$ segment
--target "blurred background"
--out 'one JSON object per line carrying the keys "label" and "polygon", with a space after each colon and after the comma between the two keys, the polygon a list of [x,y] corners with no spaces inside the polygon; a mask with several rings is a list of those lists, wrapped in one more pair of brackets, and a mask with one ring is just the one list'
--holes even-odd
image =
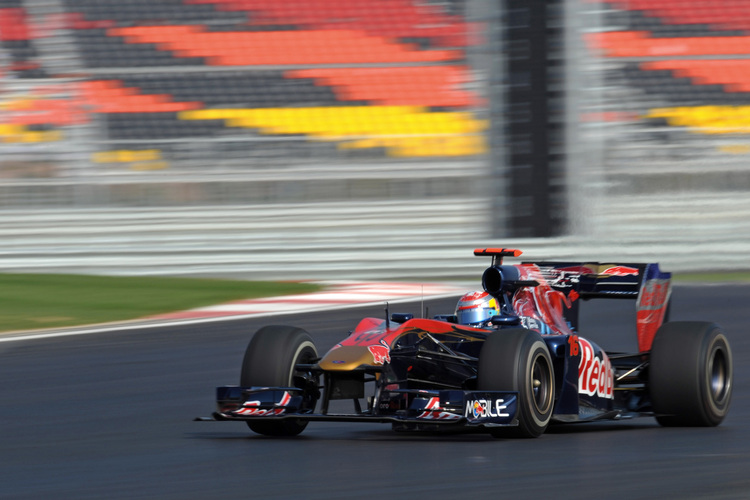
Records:
{"label": "blurred background", "polygon": [[501,246],[522,248],[527,259],[649,261],[675,272],[750,270],[750,3],[739,0],[259,0],[0,0],[0,268],[5,272],[218,276],[254,279],[446,279],[478,276],[487,264],[470,253],[474,247]]}

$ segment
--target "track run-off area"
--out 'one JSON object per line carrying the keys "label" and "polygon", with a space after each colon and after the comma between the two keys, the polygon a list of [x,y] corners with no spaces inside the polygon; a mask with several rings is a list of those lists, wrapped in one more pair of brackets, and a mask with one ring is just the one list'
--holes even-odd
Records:
{"label": "track run-off area", "polygon": [[[394,300],[380,297],[362,304],[343,304],[299,310],[279,310],[214,317],[164,319],[53,332],[23,338],[3,336],[0,346],[0,402],[2,418],[0,437],[0,499],[55,498],[149,498],[172,499],[238,497],[267,498],[458,498],[477,497],[524,498],[746,498],[750,489],[750,389],[750,338],[746,335],[750,284],[675,284],[671,319],[716,321],[726,330],[734,356],[734,394],[728,418],[717,428],[661,428],[653,418],[552,427],[539,439],[499,440],[483,434],[434,434],[394,433],[387,424],[311,423],[299,437],[279,439],[254,435],[242,422],[196,422],[192,419],[213,412],[216,386],[237,383],[244,350],[254,331],[267,324],[287,324],[307,329],[322,353],[344,338],[363,316],[382,317],[386,300],[391,311],[430,315],[451,312],[461,291],[453,289]],[[635,349],[632,302],[590,301],[582,311],[581,333],[610,351]]]}

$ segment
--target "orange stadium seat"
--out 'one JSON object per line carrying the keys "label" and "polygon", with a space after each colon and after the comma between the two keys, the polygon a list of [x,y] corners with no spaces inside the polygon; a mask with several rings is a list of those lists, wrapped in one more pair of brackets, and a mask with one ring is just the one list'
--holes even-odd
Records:
{"label": "orange stadium seat", "polygon": [[461,89],[460,84],[470,79],[466,69],[453,66],[432,66],[428,67],[416,66],[410,67],[376,68],[330,68],[288,71],[285,75],[291,78],[312,78],[321,83],[336,88],[337,96],[343,101],[368,101],[382,105],[414,105],[440,107],[465,107],[477,104],[473,95]]}
{"label": "orange stadium seat", "polygon": [[429,38],[443,46],[459,47],[468,45],[468,26],[463,18],[444,14],[430,5],[415,3],[409,0],[287,0],[283,1],[273,0],[185,0],[189,4],[213,4],[219,9],[234,11],[245,11],[253,13],[251,24],[297,24],[306,28],[327,29],[345,26],[354,29],[361,29],[373,35],[389,37],[420,37]]}
{"label": "orange stadium seat", "polygon": [[[750,54],[750,2],[738,0],[695,1],[689,0],[605,0],[613,8],[604,15],[611,16],[612,24],[622,26],[622,30],[591,34],[587,38],[591,46],[601,51],[604,56],[624,59],[617,74],[623,84],[638,88],[648,96],[649,102],[660,103],[646,112],[643,118],[662,120],[671,126],[682,127],[691,133],[710,134],[749,134],[750,130],[750,62],[746,57]],[[630,11],[622,16],[618,9]]]}
{"label": "orange stadium seat", "polygon": [[744,59],[700,59],[696,60],[674,59],[673,60],[653,61],[641,63],[641,68],[645,70],[668,70],[673,72],[676,77],[689,77],[696,85],[723,85],[726,92],[750,92],[750,60]]}
{"label": "orange stadium seat", "polygon": [[652,16],[660,18],[663,22],[671,24],[700,24],[707,25],[716,30],[750,30],[750,4],[743,0],[720,0],[704,1],[682,0],[613,0],[613,4],[620,8],[645,12]]}
{"label": "orange stadium seat", "polygon": [[[203,27],[189,26],[143,26],[109,29],[109,35],[123,37],[127,43],[140,43],[157,44],[159,49],[172,51],[177,57],[205,57],[210,65],[237,66],[270,64],[284,65],[370,63],[451,61],[456,58],[457,54],[444,50],[424,51],[409,49],[403,44],[396,43],[355,30],[324,30],[208,33]],[[241,46],[245,50],[236,50]],[[258,50],[251,49],[259,46]]]}
{"label": "orange stadium seat", "polygon": [[123,87],[119,81],[109,80],[81,82],[81,89],[87,101],[93,106],[97,112],[108,113],[170,112],[177,112],[202,107],[202,103],[190,102],[173,102],[169,96],[163,95],[142,95],[136,89]]}
{"label": "orange stadium seat", "polygon": [[14,8],[0,8],[0,40],[5,41],[14,41],[29,40],[32,38],[27,20],[26,9],[19,7]]}
{"label": "orange stadium seat", "polygon": [[670,38],[661,38],[653,37],[647,32],[625,31],[588,34],[586,38],[593,46],[602,50],[608,57],[655,57],[725,55],[742,55],[747,54],[750,43],[750,36],[692,37]]}
{"label": "orange stadium seat", "polygon": [[47,76],[42,67],[34,41],[35,36],[30,23],[30,17],[20,1],[0,3],[0,50],[7,56],[8,62],[6,69],[24,78],[38,78]]}

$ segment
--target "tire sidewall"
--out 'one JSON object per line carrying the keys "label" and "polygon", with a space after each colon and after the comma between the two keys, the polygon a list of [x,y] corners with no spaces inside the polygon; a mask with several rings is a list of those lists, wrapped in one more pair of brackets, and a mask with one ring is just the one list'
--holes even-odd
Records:
{"label": "tire sidewall", "polygon": [[[660,424],[667,426],[715,426],[722,422],[728,412],[731,399],[733,371],[731,351],[726,335],[717,324],[702,322],[671,322],[663,324],[655,336],[650,355],[649,380],[649,391],[655,416]],[[714,394],[714,376],[718,376],[719,394]]]}
{"label": "tire sidewall", "polygon": [[316,358],[317,350],[311,337],[306,331],[299,328],[280,325],[262,327],[253,337],[246,350],[242,366],[240,378],[240,385],[245,387],[258,386],[291,386],[294,366],[298,360]]}
{"label": "tire sidewall", "polygon": [[[294,374],[295,364],[302,362],[311,362],[318,357],[316,348],[309,334],[305,331],[295,327],[273,325],[261,328],[254,336],[247,347],[243,361],[240,378],[240,385],[244,387],[291,387],[295,385]],[[277,421],[246,421],[248,427],[256,433],[269,436],[296,436],[307,427],[307,421],[299,419],[286,419]],[[317,395],[309,395],[302,407],[314,411],[317,400]]]}
{"label": "tire sidewall", "polygon": [[[517,428],[498,432],[498,436],[504,434],[520,437],[536,437],[544,433],[551,419],[554,406],[554,372],[550,355],[545,342],[538,333],[523,329],[511,329],[492,333],[487,339],[480,354],[478,369],[478,389],[492,391],[518,391],[518,411],[517,416],[519,424]],[[533,368],[537,362],[542,368],[546,379],[543,383],[544,390],[548,391],[542,402],[542,409],[537,408],[533,387]]]}
{"label": "tire sidewall", "polygon": [[[705,417],[714,425],[718,425],[727,414],[731,398],[732,370],[732,362],[727,340],[724,334],[718,330],[713,330],[711,335],[705,339],[706,346],[702,350],[705,354],[701,364],[701,374],[702,381],[700,385],[702,399],[705,404]],[[728,378],[718,398],[713,397],[713,378],[717,367],[715,363],[726,363],[725,369]]]}
{"label": "tire sidewall", "polygon": [[548,380],[541,385],[551,392],[543,399],[541,410],[536,403],[536,399],[532,393],[527,395],[522,401],[527,407],[527,411],[526,415],[536,429],[539,429],[539,434],[543,433],[551,420],[554,403],[554,373],[551,360],[547,346],[541,338],[537,339],[527,339],[526,342],[532,342],[528,350],[528,356],[525,362],[525,367],[519,367],[518,376],[527,378],[519,386],[533,391],[533,378],[532,367],[540,364],[545,366],[547,372],[542,374],[542,376],[550,376]]}

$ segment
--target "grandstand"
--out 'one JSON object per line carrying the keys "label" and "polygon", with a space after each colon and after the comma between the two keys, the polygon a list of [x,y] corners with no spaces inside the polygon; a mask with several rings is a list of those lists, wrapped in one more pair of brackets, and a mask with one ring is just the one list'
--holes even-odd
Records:
{"label": "grandstand", "polygon": [[[481,245],[491,235],[489,210],[504,211],[510,201],[503,187],[508,150],[528,148],[526,144],[506,143],[501,134],[524,120],[525,109],[503,101],[503,88],[523,83],[523,76],[504,73],[506,48],[499,43],[502,23],[513,12],[512,3],[477,0],[0,0],[0,207],[9,215],[22,211],[84,210],[76,225],[92,210],[174,209],[159,220],[173,220],[184,207],[251,206],[302,204],[332,203],[364,210],[370,202],[373,217],[390,204],[457,207],[450,217],[435,209],[448,222],[436,243],[476,241]],[[717,207],[728,186],[742,197],[750,188],[747,160],[750,149],[750,8],[742,0],[569,0],[556,15],[567,27],[558,80],[551,83],[566,99],[550,106],[565,109],[566,137],[551,136],[552,147],[568,154],[556,167],[565,173],[552,186],[572,207],[562,234],[583,243],[573,250],[602,250],[590,242],[609,242],[617,251],[624,242],[681,244],[730,225],[724,207],[717,220],[694,217],[689,230],[656,216],[683,215],[683,196],[697,196],[705,206]],[[405,211],[395,221],[384,220],[383,240],[406,241],[425,221]],[[361,236],[354,229],[314,248],[356,243]],[[400,242],[398,262],[410,263]],[[144,226],[139,215],[129,228]]]}
{"label": "grandstand", "polygon": [[[711,2],[697,2],[682,0],[666,0],[655,2],[639,0],[614,0],[602,4],[610,9],[601,21],[604,29],[587,35],[588,45],[611,63],[608,81],[612,86],[627,90],[631,97],[628,101],[630,120],[652,127],[668,127],[678,142],[684,142],[688,148],[703,149],[708,156],[732,150],[725,145],[732,141],[744,142],[750,131],[750,113],[750,5],[743,1],[726,0]],[[733,163],[725,158],[724,165]]]}
{"label": "grandstand", "polygon": [[[466,64],[466,49],[470,39],[466,19],[426,3],[403,0],[328,0],[298,2],[173,0],[113,2],[91,0],[48,2],[5,1],[0,12],[1,45],[14,58],[9,73],[20,78],[45,80],[45,93],[58,89],[68,95],[61,100],[44,95],[30,82],[31,103],[9,102],[5,105],[47,115],[28,123],[28,117],[14,117],[0,129],[5,142],[66,141],[66,125],[87,125],[91,161],[115,160],[130,167],[143,167],[130,161],[132,151],[158,151],[159,165],[180,168],[184,146],[196,140],[232,142],[231,156],[251,165],[255,149],[279,144],[301,156],[313,155],[319,160],[349,159],[355,150],[372,159],[467,157],[482,155],[486,149],[484,137],[485,122],[476,115],[480,97],[466,87],[472,76]],[[58,51],[69,50],[74,54],[66,68],[52,71],[44,65],[57,54],[41,53],[34,30],[51,23],[46,34],[57,43]],[[55,134],[34,134],[38,129],[55,130]]]}

